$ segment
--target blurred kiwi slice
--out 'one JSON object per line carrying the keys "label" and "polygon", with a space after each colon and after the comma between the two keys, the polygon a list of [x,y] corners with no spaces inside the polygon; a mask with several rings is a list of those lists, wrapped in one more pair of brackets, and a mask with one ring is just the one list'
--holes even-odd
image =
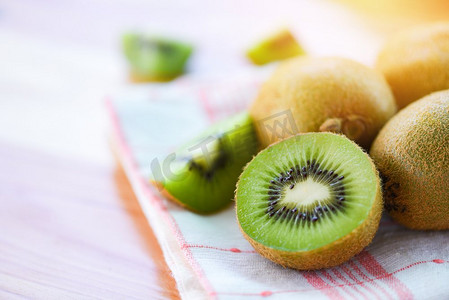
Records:
{"label": "blurred kiwi slice", "polygon": [[292,33],[288,29],[284,29],[279,31],[260,42],[247,51],[247,56],[254,64],[259,65],[263,65],[271,62],[285,59],[300,55],[304,55],[305,53],[304,49],[301,46],[296,40]]}
{"label": "blurred kiwi slice", "polygon": [[170,165],[161,172],[158,166],[152,165],[153,175],[152,183],[156,185],[165,197],[193,211],[200,213],[211,213],[219,210],[229,205],[234,197],[235,185],[246,163],[257,153],[258,145],[251,117],[246,112],[239,114],[215,124],[199,136],[180,148],[172,158]]}
{"label": "blurred kiwi slice", "polygon": [[123,51],[129,63],[131,75],[131,79],[135,81],[163,81],[170,80],[183,73],[186,63],[192,52],[192,47],[185,43],[161,37],[152,36],[136,33],[126,33],[122,39]]}
{"label": "blurred kiwi slice", "polygon": [[347,261],[371,242],[379,224],[382,208],[382,200],[379,176],[371,159],[361,148],[344,136],[331,133],[309,133],[292,137],[271,146],[260,152],[246,167],[240,177],[236,191],[237,219],[243,234],[259,253],[271,260],[284,266],[304,270],[317,269],[335,266]]}

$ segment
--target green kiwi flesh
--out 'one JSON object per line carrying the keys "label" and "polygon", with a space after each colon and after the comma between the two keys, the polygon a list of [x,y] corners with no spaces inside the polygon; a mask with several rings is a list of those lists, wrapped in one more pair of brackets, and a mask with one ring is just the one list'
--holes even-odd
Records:
{"label": "green kiwi flesh", "polygon": [[[378,226],[381,212],[380,180],[372,161],[362,149],[344,136],[330,133],[310,133],[292,137],[262,150],[246,167],[240,177],[236,190],[237,218],[244,235],[261,254],[283,265],[300,269],[314,269],[338,264],[351,257],[347,253],[356,254],[370,243]],[[305,262],[293,255],[285,259],[285,252],[302,255],[312,262]],[[322,256],[328,255],[342,258],[322,257],[315,264],[313,255],[314,251]],[[352,242],[346,237],[357,234],[356,242]],[[332,244],[339,244],[347,246],[332,248]]]}
{"label": "green kiwi flesh", "polygon": [[197,138],[183,146],[177,151],[176,156],[170,167],[172,175],[159,180],[155,179],[154,183],[162,189],[162,193],[169,198],[193,211],[201,213],[211,213],[219,210],[229,205],[234,197],[235,185],[243,168],[257,152],[258,145],[251,117],[245,112],[232,117],[214,125]]}

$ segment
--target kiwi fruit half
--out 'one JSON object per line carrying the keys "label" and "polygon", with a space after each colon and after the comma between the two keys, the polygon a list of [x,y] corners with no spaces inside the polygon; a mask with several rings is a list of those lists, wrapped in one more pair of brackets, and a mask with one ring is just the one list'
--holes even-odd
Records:
{"label": "kiwi fruit half", "polygon": [[402,108],[406,106],[410,103],[435,91],[444,90],[449,88],[449,22],[436,23],[428,24],[406,30],[395,35],[389,40],[378,55],[376,66],[383,74],[391,87],[399,107]]}
{"label": "kiwi fruit half", "polygon": [[232,117],[212,126],[198,137],[189,142],[160,164],[157,160],[153,160],[151,167],[154,178],[150,181],[169,199],[193,211],[200,213],[213,213],[229,205],[234,197],[235,185],[244,166],[257,153],[258,145],[252,120],[246,112]]}
{"label": "kiwi fruit half", "polygon": [[303,49],[298,43],[290,31],[286,29],[284,29],[269,37],[259,43],[250,49],[247,53],[248,58],[256,65],[261,65],[275,61],[290,58],[296,56],[305,54],[305,51]]}
{"label": "kiwi fruit half", "polygon": [[155,81],[165,81],[170,80],[183,73],[185,65],[192,52],[192,47],[185,43],[164,38],[151,36],[135,33],[128,33],[123,36],[122,41],[124,53],[130,65],[131,79],[136,82]]}
{"label": "kiwi fruit half", "polygon": [[[271,77],[262,87],[250,110],[250,114],[258,124],[256,130],[263,147],[297,133],[328,131],[345,134],[349,138],[355,141],[364,148],[368,149],[380,129],[397,111],[396,104],[388,84],[380,73],[361,64],[348,59],[332,57],[323,58],[300,57],[288,60],[281,64]],[[293,120],[287,130],[276,125],[286,124],[276,116],[282,113],[290,114]]]}
{"label": "kiwi fruit half", "polygon": [[379,177],[373,163],[367,154],[357,145],[342,135],[330,133],[308,133],[295,136],[274,144],[263,150],[246,166],[238,182],[236,192],[237,217],[241,230],[246,238],[261,255],[281,265],[302,270],[319,269],[338,265],[348,260],[371,242],[378,227],[382,210],[382,197]]}
{"label": "kiwi fruit half", "polygon": [[412,229],[431,230],[449,229],[449,93],[449,89],[431,94],[411,104],[402,110],[385,125],[374,142],[370,153],[384,179],[385,210],[398,222]]}

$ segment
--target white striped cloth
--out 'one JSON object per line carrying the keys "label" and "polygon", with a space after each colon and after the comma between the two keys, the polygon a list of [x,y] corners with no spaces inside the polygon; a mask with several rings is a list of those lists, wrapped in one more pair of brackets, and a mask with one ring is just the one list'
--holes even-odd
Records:
{"label": "white striped cloth", "polygon": [[210,80],[178,81],[174,83],[130,88],[106,103],[112,122],[112,136],[117,151],[144,211],[158,239],[168,264],[171,269],[181,296],[186,299],[216,298],[221,299],[254,299],[258,298],[277,299],[404,299],[449,299],[449,231],[431,232],[413,231],[403,228],[384,216],[373,242],[360,254],[341,266],[324,270],[305,272],[287,269],[273,263],[257,254],[239,231],[233,206],[215,215],[205,216],[195,214],[165,200],[148,183],[151,161],[156,158],[161,160],[181,143],[196,135],[211,122],[246,108],[248,104],[254,97],[262,75],[247,74],[228,80],[214,81]]}

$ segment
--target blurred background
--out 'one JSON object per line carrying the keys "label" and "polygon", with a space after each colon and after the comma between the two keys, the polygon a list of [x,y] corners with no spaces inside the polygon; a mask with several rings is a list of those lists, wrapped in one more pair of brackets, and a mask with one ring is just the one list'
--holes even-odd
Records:
{"label": "blurred background", "polygon": [[379,46],[388,34],[399,28],[426,21],[449,18],[449,5],[447,1],[401,0],[390,0],[290,1],[286,0],[270,1],[213,1],[193,0],[189,1],[121,0],[62,0],[58,1],[4,0],[0,2],[0,96],[0,139],[45,150],[63,156],[75,154],[97,162],[105,162],[110,159],[105,148],[103,130],[104,117],[101,101],[119,86],[126,84],[128,77],[126,63],[121,51],[120,39],[123,33],[130,30],[137,30],[171,37],[189,42],[196,48],[188,64],[188,74],[229,74],[252,66],[243,54],[255,42],[282,27],[289,28],[308,53],[315,55],[338,55],[352,58],[368,64],[373,62]]}
{"label": "blurred background", "polygon": [[[336,55],[351,58],[371,66],[383,41],[398,29],[424,22],[449,19],[449,2],[444,0],[275,0],[252,1],[246,0],[213,1],[199,0],[182,1],[168,0],[0,0],[0,298],[12,298],[15,294],[39,299],[74,295],[92,297],[131,295],[137,298],[147,298],[156,291],[160,297],[177,297],[172,283],[156,241],[141,212],[120,167],[116,165],[107,141],[107,119],[104,109],[104,100],[130,85],[128,67],[121,48],[121,37],[124,32],[135,30],[183,40],[195,47],[187,66],[187,72],[179,80],[187,78],[210,78],[232,76],[239,71],[259,71],[245,56],[245,51],[255,43],[281,28],[289,28],[307,53],[314,55]],[[97,276],[102,276],[100,281],[93,280]]]}

